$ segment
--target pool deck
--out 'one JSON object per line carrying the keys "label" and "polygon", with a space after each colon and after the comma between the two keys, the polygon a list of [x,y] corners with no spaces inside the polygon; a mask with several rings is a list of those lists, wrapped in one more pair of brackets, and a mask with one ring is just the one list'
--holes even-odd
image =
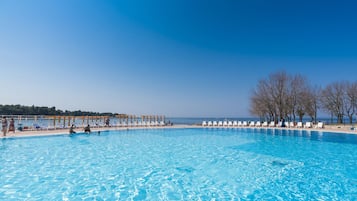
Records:
{"label": "pool deck", "polygon": [[[224,128],[228,129],[233,128],[246,128],[267,129],[290,130],[301,130],[318,131],[338,133],[351,134],[357,134],[357,130],[351,130],[351,125],[325,125],[325,128],[321,129],[313,128],[292,128],[270,127],[205,127],[198,125],[172,125],[174,126],[146,127],[109,127],[93,128],[90,130],[94,133],[99,131],[118,130],[144,129],[165,129],[171,128],[169,129],[196,128],[213,128],[211,129],[220,128]],[[69,134],[69,129],[57,129],[55,130],[39,130],[23,131],[9,132],[5,137],[1,134],[0,138],[26,137],[41,136],[45,136],[65,134]],[[78,128],[74,130],[78,133],[83,132],[83,128]]]}

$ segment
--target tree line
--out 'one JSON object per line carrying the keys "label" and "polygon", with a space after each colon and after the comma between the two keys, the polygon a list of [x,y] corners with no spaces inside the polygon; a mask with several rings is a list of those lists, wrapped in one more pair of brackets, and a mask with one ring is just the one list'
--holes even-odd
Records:
{"label": "tree line", "polygon": [[114,116],[118,114],[116,113],[105,113],[91,112],[78,110],[76,111],[70,111],[66,110],[64,111],[60,110],[55,107],[50,107],[40,106],[42,107],[31,105],[33,106],[13,105],[0,105],[0,115],[52,115],[73,116]]}
{"label": "tree line", "polygon": [[289,75],[284,71],[271,74],[267,78],[259,80],[255,89],[254,89],[250,98],[250,111],[252,115],[257,116],[264,120],[277,122],[282,119],[295,122],[297,120],[301,121],[306,117],[310,118],[312,122],[317,122],[317,115],[318,111],[323,111],[330,115],[331,121],[336,117],[338,123],[343,123],[344,118],[347,117],[350,123],[352,124],[354,115],[357,115],[357,82],[341,81],[331,83],[323,88],[319,86],[312,86],[309,82],[306,77],[298,74],[294,75]]}

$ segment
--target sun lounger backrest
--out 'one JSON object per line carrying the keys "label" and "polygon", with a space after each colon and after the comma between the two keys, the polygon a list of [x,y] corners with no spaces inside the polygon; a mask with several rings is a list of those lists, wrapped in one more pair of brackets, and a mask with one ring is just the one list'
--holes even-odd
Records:
{"label": "sun lounger backrest", "polygon": [[302,122],[298,122],[297,125],[298,128],[302,128],[303,127]]}

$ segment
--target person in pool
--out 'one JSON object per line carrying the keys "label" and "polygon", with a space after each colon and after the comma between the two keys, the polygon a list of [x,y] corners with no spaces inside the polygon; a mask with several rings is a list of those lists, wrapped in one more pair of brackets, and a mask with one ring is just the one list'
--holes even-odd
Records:
{"label": "person in pool", "polygon": [[89,123],[84,129],[84,132],[90,133],[91,132]]}
{"label": "person in pool", "polygon": [[69,133],[72,134],[76,133],[74,130],[74,125],[72,124],[70,128]]}

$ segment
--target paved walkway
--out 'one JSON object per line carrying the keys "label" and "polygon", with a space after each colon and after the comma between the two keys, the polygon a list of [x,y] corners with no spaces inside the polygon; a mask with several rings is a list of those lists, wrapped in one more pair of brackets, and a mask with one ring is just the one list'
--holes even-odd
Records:
{"label": "paved walkway", "polygon": [[[273,129],[288,130],[286,129],[295,130],[301,130],[320,131],[327,132],[342,133],[357,134],[357,130],[351,130],[351,125],[326,125],[325,128],[321,129],[309,128],[283,128],[275,127],[273,128],[269,127],[264,129]],[[6,137],[15,137],[38,136],[46,136],[50,135],[69,134],[69,129],[59,129],[55,130],[44,130],[22,131],[16,131],[14,134],[13,132],[7,133]],[[139,129],[151,129],[184,128],[202,128],[202,126],[196,125],[174,125],[172,126],[150,127],[109,127],[95,128],[91,128],[92,132],[104,131],[111,130],[116,130]],[[74,130],[78,133],[79,133],[83,132],[83,128],[78,128]],[[221,128],[219,127],[205,127],[208,128]],[[240,128],[253,128],[251,127],[237,127]],[[4,138],[3,134],[2,136],[1,134],[0,138]],[[265,128],[263,127],[259,127],[263,129]],[[220,127],[223,128],[228,128],[226,127]]]}

